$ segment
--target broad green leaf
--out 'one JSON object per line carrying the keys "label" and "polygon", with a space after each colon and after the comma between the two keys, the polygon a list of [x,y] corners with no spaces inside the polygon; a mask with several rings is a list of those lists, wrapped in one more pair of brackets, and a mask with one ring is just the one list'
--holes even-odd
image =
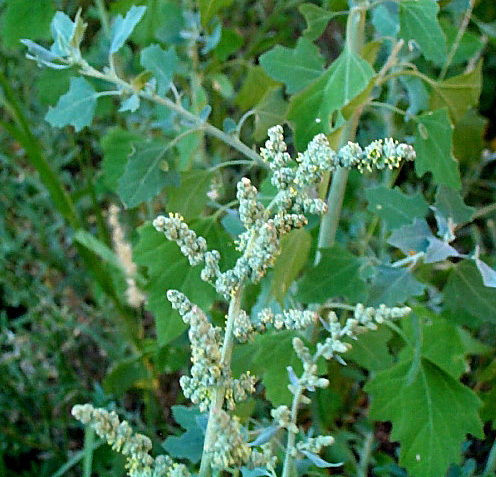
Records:
{"label": "broad green leaf", "polygon": [[207,419],[206,415],[202,414],[197,407],[189,407],[178,405],[172,406],[172,413],[175,420],[185,431],[181,436],[168,436],[163,445],[164,449],[174,458],[187,459],[191,462],[198,463],[201,459],[203,448],[205,430],[200,424],[203,420],[206,427]]}
{"label": "broad green leaf", "polygon": [[208,25],[209,21],[216,15],[219,10],[230,5],[233,0],[199,0],[199,6],[201,18],[201,22],[203,26]]}
{"label": "broad green leaf", "polygon": [[147,267],[149,280],[145,288],[149,299],[145,308],[154,315],[156,321],[157,337],[159,346],[163,346],[181,334],[187,327],[177,312],[172,310],[171,306],[166,297],[166,292],[170,289],[176,289],[182,292],[193,302],[205,310],[209,308],[215,297],[215,291],[212,286],[202,281],[200,277],[201,267],[190,267],[187,258],[183,256],[176,244],[167,240],[164,235],[156,231],[150,223],[138,228],[139,240],[133,251],[134,260],[137,264]]}
{"label": "broad green leaf", "polygon": [[292,395],[287,387],[290,383],[287,367],[291,365],[298,376],[302,373],[302,365],[293,348],[292,343],[293,338],[297,334],[293,331],[276,331],[272,333],[265,333],[256,337],[254,342],[255,352],[251,367],[253,374],[260,376],[265,387],[265,397],[271,402],[274,407],[284,404],[289,405],[292,400]]}
{"label": "broad green leaf", "polygon": [[[478,52],[484,45],[479,36],[469,31],[465,31],[460,39],[458,39],[458,44],[454,55],[451,61],[451,65],[456,65],[466,61],[468,61],[476,56]],[[442,21],[441,26],[446,38],[448,51],[450,51],[459,33],[459,28],[446,21]]]}
{"label": "broad green leaf", "polygon": [[123,394],[132,387],[142,382],[150,382],[150,373],[140,358],[133,357],[116,362],[110,369],[103,381],[103,387],[106,393],[111,393],[121,398]]}
{"label": "broad green leaf", "polygon": [[147,47],[141,53],[141,63],[144,68],[151,71],[157,82],[157,86],[158,94],[162,96],[166,94],[170,87],[172,80],[177,68],[178,58],[174,49],[164,50],[159,45],[155,44]]}
{"label": "broad green leaf", "polygon": [[388,343],[392,337],[392,332],[385,326],[381,326],[377,331],[364,333],[360,335],[359,340],[348,340],[352,347],[349,351],[343,354],[342,358],[346,361],[350,360],[362,367],[370,371],[380,371],[388,368],[393,365],[393,358],[388,349]]}
{"label": "broad green leaf", "polygon": [[50,22],[55,12],[54,5],[52,0],[38,0],[34,2],[30,0],[8,0],[4,5],[5,8],[1,16],[1,22],[0,35],[6,48],[20,48],[20,40],[24,38],[33,40],[48,39],[50,36]]}
{"label": "broad green leaf", "polygon": [[434,0],[403,0],[399,5],[400,31],[399,36],[406,41],[413,40],[418,44],[425,58],[436,63],[443,63],[446,59],[446,40],[439,24],[437,17],[439,7]]}
{"label": "broad green leaf", "polygon": [[435,111],[426,113],[418,117],[418,122],[414,145],[417,155],[415,162],[415,170],[419,178],[427,172],[431,172],[435,183],[459,190],[461,186],[461,182],[458,164],[454,159],[452,153],[452,143],[453,129],[448,117],[446,109],[443,108]]}
{"label": "broad green leaf", "polygon": [[386,242],[400,249],[403,253],[407,255],[411,252],[425,252],[429,245],[429,239],[434,238],[432,234],[429,226],[425,220],[416,218],[413,222],[402,226],[394,231]]}
{"label": "broad green leaf", "polygon": [[372,284],[369,289],[369,297],[368,304],[376,307],[382,304],[389,306],[396,306],[405,302],[412,296],[418,296],[423,294],[425,289],[425,285],[415,279],[411,271],[407,268],[395,268],[388,266],[382,265],[377,268],[377,274]]}
{"label": "broad green leaf", "polygon": [[255,140],[260,141],[266,137],[268,129],[273,126],[284,123],[288,107],[288,104],[283,95],[283,88],[280,86],[268,90],[258,105],[254,108],[255,112],[255,125],[254,136]]}
{"label": "broad green leaf", "polygon": [[187,221],[198,216],[205,207],[208,199],[207,194],[211,183],[212,175],[208,170],[192,170],[194,171],[182,172],[179,184],[175,186],[171,186],[167,188],[167,208],[169,212],[179,212],[184,218]]}
{"label": "broad green leaf", "polygon": [[366,189],[365,194],[368,201],[368,210],[385,220],[389,228],[394,229],[410,223],[416,218],[423,218],[427,213],[429,209],[428,205],[420,192],[410,195],[403,193],[398,187],[391,189],[385,186]]}
{"label": "broad green leaf", "polygon": [[[418,306],[414,308],[413,313],[420,318],[421,336],[422,336],[421,351],[422,356],[428,359],[454,378],[459,379],[465,373],[467,368],[466,357],[471,351],[462,337],[461,328],[451,323],[425,307]],[[407,320],[402,321],[402,326],[405,334],[413,339],[412,320]]]}
{"label": "broad green leaf", "polygon": [[94,253],[103,260],[107,262],[116,268],[120,269],[121,267],[119,260],[114,251],[111,249],[104,243],[99,240],[91,234],[83,229],[79,229],[74,235],[74,240],[88,249]]}
{"label": "broad green leaf", "polygon": [[227,60],[229,56],[235,53],[240,49],[243,44],[244,40],[242,36],[233,28],[224,28],[223,26],[221,38],[214,51],[219,60],[223,62]]}
{"label": "broad green leaf", "polygon": [[464,260],[453,267],[447,282],[443,290],[446,307],[454,312],[458,310],[465,311],[483,321],[496,322],[496,290],[485,286],[478,270],[472,260]]}
{"label": "broad green leaf", "polygon": [[126,206],[131,208],[136,206],[143,202],[153,199],[166,185],[178,184],[178,173],[171,171],[164,171],[162,167],[158,167],[165,161],[164,156],[167,150],[168,146],[162,142],[158,141],[146,142],[142,141],[133,143],[133,149],[128,159],[124,172],[118,181],[118,187],[117,191],[121,199]]}
{"label": "broad green leaf", "polygon": [[483,437],[482,426],[478,413],[480,402],[472,390],[460,383],[426,358],[422,358],[413,382],[409,382],[409,371],[413,363],[409,360],[400,362],[390,369],[379,372],[364,388],[371,396],[370,418],[385,421],[391,421],[393,426],[390,438],[393,441],[397,440],[401,443],[399,463],[407,468],[410,474],[421,476],[437,476],[446,475],[447,468],[451,463],[459,461],[461,444],[466,438],[467,433]]}
{"label": "broad green leaf", "polygon": [[128,158],[132,151],[132,144],[141,140],[138,134],[125,130],[117,126],[109,130],[102,138],[100,144],[103,150],[103,155],[102,168],[104,173],[103,178],[105,183],[112,191],[116,192],[118,187],[118,180],[124,173]]}
{"label": "broad green leaf", "polygon": [[338,244],[330,248],[325,248],[320,250],[322,255],[319,264],[306,272],[302,280],[299,282],[297,295],[298,299],[306,303],[315,302],[322,303],[331,298],[338,297],[343,297],[353,301],[360,301],[364,299],[366,294],[366,289],[365,284],[360,276],[360,269],[363,262]]}
{"label": "broad green leaf", "polygon": [[426,250],[425,256],[423,258],[423,262],[427,264],[432,263],[439,262],[444,260],[450,257],[458,257],[459,255],[458,251],[453,247],[444,241],[439,239],[435,237],[429,237],[428,239],[429,245]]}
{"label": "broad green leaf", "polygon": [[318,133],[330,134],[336,124],[332,124],[335,113],[357,96],[366,88],[374,75],[374,71],[368,62],[364,60],[346,48],[323,74],[303,90],[292,97],[290,101],[290,106],[287,118],[294,124],[295,132],[295,144],[298,149],[303,150],[311,139]]}
{"label": "broad green leaf", "polygon": [[399,31],[399,26],[398,9],[396,5],[389,3],[388,4],[380,3],[372,10],[372,23],[376,31],[383,37],[396,37]]}
{"label": "broad green leaf", "polygon": [[117,52],[121,48],[132,33],[135,27],[142,17],[146,10],[146,7],[142,6],[137,7],[133,5],[126,14],[124,18],[120,15],[117,16],[112,27],[111,38],[110,53],[113,54]]}
{"label": "broad green leaf", "polygon": [[271,292],[278,302],[282,304],[289,288],[292,283],[298,276],[307,260],[312,241],[310,233],[304,229],[296,229],[281,239],[281,253],[277,258],[274,264],[274,271]]}
{"label": "broad green leaf", "polygon": [[461,164],[466,164],[473,165],[480,162],[481,154],[485,146],[484,136],[487,129],[488,119],[481,115],[475,109],[469,109],[462,119],[456,123],[453,136],[453,150],[455,157],[459,160]]}
{"label": "broad green leaf", "polygon": [[51,47],[52,53],[63,57],[70,53],[70,44],[75,28],[75,23],[64,13],[60,11],[57,11],[52,20],[50,25],[51,33],[54,42]]}
{"label": "broad green leaf", "polygon": [[304,37],[311,41],[318,39],[322,34],[326,28],[328,23],[336,14],[336,13],[317,6],[310,3],[304,3],[297,8],[304,17],[307,24],[307,28],[303,32]]}
{"label": "broad green leaf", "polygon": [[269,77],[261,66],[250,66],[247,75],[243,82],[243,85],[237,96],[235,101],[243,110],[247,110],[258,104],[266,93],[272,88],[280,84]]}
{"label": "broad green leaf", "polygon": [[231,81],[227,75],[222,73],[214,73],[210,75],[209,74],[208,78],[212,83],[212,88],[222,96],[223,98],[228,99],[234,96],[234,87]]}
{"label": "broad green leaf", "polygon": [[40,102],[44,105],[54,106],[60,97],[69,89],[70,83],[70,79],[73,75],[73,71],[69,69],[63,70],[55,70],[48,68],[43,68],[40,72],[39,76],[36,79],[36,88]]}
{"label": "broad green leaf", "polygon": [[259,59],[259,62],[269,76],[275,80],[283,82],[286,86],[286,90],[288,94],[293,94],[301,90],[323,74],[324,59],[321,55],[317,46],[304,37],[300,37],[297,42],[296,47],[292,49],[278,45],[262,55]]}
{"label": "broad green leaf", "polygon": [[478,104],[482,86],[482,60],[480,60],[474,69],[468,73],[461,74],[440,82],[431,83],[432,91],[430,105],[431,109],[433,110],[445,107],[449,109],[450,116],[454,124],[461,120],[469,108]]}
{"label": "broad green leaf", "polygon": [[69,125],[75,126],[76,133],[91,124],[93,118],[98,96],[98,94],[88,82],[84,78],[76,77],[71,77],[69,91],[60,98],[56,106],[50,109],[44,118],[54,127],[63,127]]}
{"label": "broad green leaf", "polygon": [[463,200],[459,192],[457,192],[449,188],[443,186],[439,186],[436,192],[434,206],[438,212],[440,212],[444,217],[452,219],[455,224],[462,224],[471,221],[475,210],[474,208],[466,205]]}

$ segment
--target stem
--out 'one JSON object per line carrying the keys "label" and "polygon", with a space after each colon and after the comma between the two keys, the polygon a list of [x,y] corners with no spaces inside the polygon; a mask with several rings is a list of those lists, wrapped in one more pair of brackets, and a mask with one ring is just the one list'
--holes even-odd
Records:
{"label": "stem", "polygon": [[370,459],[370,455],[372,450],[372,447],[374,436],[373,432],[368,432],[365,437],[365,441],[362,449],[360,453],[360,457],[358,466],[357,471],[357,477],[368,477],[368,463]]}
{"label": "stem", "polygon": [[442,81],[444,78],[457,50],[461,40],[469,23],[472,12],[474,5],[474,0],[470,0],[468,9],[466,11],[459,28],[454,42],[449,52],[445,63],[442,69],[438,78],[438,81]]}
{"label": "stem", "polygon": [[96,5],[98,10],[103,29],[106,37],[110,38],[111,33],[110,28],[108,16],[103,0],[95,0]]}
{"label": "stem", "polygon": [[264,164],[258,153],[247,146],[237,138],[226,133],[212,125],[201,120],[200,118],[184,108],[179,104],[165,97],[162,97],[154,93],[150,93],[143,91],[136,92],[133,88],[131,84],[121,79],[113,72],[106,74],[97,70],[84,61],[81,65],[82,67],[80,73],[84,75],[96,78],[119,85],[132,94],[137,94],[142,98],[164,106],[179,114],[182,118],[193,125],[197,130],[201,129],[206,133],[218,139],[242,153],[247,157],[260,164]]}
{"label": "stem", "polygon": [[[285,458],[283,468],[282,477],[288,477],[292,474],[291,469],[293,464],[292,451],[294,447],[296,434],[288,430],[288,437],[286,447]],[[292,403],[291,416],[291,424],[296,425],[297,419],[298,408],[302,393],[303,393],[303,387],[299,385],[294,395]]]}
{"label": "stem", "polygon": [[[338,168],[333,175],[330,189],[328,195],[328,211],[323,217],[321,221],[317,250],[315,260],[315,264],[319,263],[321,256],[319,249],[324,248],[331,247],[334,243],[348,177],[348,170],[344,168]],[[363,46],[364,39],[365,17],[366,11],[361,7],[353,7],[348,18],[346,34],[346,48],[348,48],[354,53],[360,53]],[[361,109],[359,107],[345,125],[342,132],[340,142],[340,148],[354,138],[359,117],[361,113]]]}
{"label": "stem", "polygon": [[[211,461],[210,450],[216,439],[213,423],[216,414],[220,412],[223,407],[226,389],[225,385],[221,385],[214,390],[214,394],[211,401],[207,428],[205,436],[203,451],[200,468],[199,477],[208,477],[211,473]],[[231,356],[234,345],[234,336],[233,332],[235,319],[240,312],[242,293],[243,289],[241,285],[233,295],[230,302],[226,325],[220,365],[222,369],[230,369]]]}

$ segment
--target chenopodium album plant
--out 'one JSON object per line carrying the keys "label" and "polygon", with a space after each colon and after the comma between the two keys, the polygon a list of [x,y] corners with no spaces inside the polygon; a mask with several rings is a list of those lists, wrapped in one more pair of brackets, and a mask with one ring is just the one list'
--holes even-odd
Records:
{"label": "chenopodium album plant", "polygon": [[[267,208],[257,198],[258,191],[246,177],[237,184],[239,215],[245,230],[239,237],[237,247],[241,254],[233,268],[226,271],[219,270],[220,255],[217,250],[208,250],[206,240],[190,229],[179,214],[157,217],[153,222],[154,227],[168,239],[176,242],[192,267],[204,263],[201,278],[212,284],[220,296],[230,302],[224,330],[211,324],[206,314],[178,290],[168,290],[167,298],[189,326],[192,365],[189,376],[181,376],[180,383],[185,396],[209,414],[199,475],[208,475],[213,471],[260,468],[267,475],[276,475],[277,453],[273,452],[269,437],[278,429],[286,429],[287,439],[282,476],[292,475],[293,459],[305,457],[320,468],[333,466],[317,455],[321,448],[334,443],[331,436],[298,435],[297,418],[300,406],[311,402],[304,393],[328,386],[329,381],[318,374],[318,358],[329,360],[348,350],[351,345],[342,340],[369,329],[376,329],[377,324],[403,317],[411,311],[408,307],[364,307],[361,303],[352,308],[353,314],[343,325],[333,310],[323,319],[313,310],[290,309],[278,314],[268,307],[252,318],[240,307],[243,290],[248,283],[259,283],[280,252],[282,237],[294,229],[302,227],[307,223],[306,214],[324,214],[328,206],[322,199],[312,197],[311,186],[319,182],[322,174],[343,167],[370,170],[374,167],[398,167],[402,159],[413,160],[415,155],[411,146],[390,140],[374,142],[363,151],[357,144],[350,143],[335,153],[323,134],[316,136],[293,165],[282,134],[282,126],[269,129],[269,138],[260,154],[272,171],[271,183],[279,190]],[[274,424],[271,432],[249,443],[249,430],[242,427],[238,419],[229,412],[255,391],[256,378],[247,372],[234,380],[231,370],[231,356],[236,341],[245,342],[268,329],[304,330],[319,325],[319,321],[329,334],[324,341],[317,344],[314,352],[297,335],[293,340],[293,348],[303,365],[303,373],[299,377],[289,365],[289,388],[293,396],[292,406],[282,405],[271,411]],[[92,427],[116,449],[128,457],[129,474],[133,476],[190,475],[188,469],[167,456],[154,459],[148,453],[152,447],[151,441],[142,435],[133,433],[126,421],[120,423],[116,414],[87,405],[76,405],[73,409],[74,416]]]}
{"label": "chenopodium album plant", "polygon": [[[207,105],[197,116],[188,110],[187,103],[171,81],[179,59],[174,50],[152,45],[143,50],[140,62],[146,70],[128,83],[118,73],[113,57],[122,47],[145,12],[144,7],[131,7],[125,17],[117,17],[110,32],[109,63],[101,72],[85,61],[79,48],[86,28],[79,12],[74,21],[59,11],[50,25],[54,42],[50,51],[27,39],[28,56],[50,69],[77,67],[81,75],[111,83],[118,89],[98,92],[82,77],[70,78],[70,88],[45,118],[54,126],[73,125],[77,132],[91,123],[99,96],[115,96],[122,99],[120,111],[136,112],[142,99],[167,107],[180,117],[186,130],[169,143],[168,149],[190,131],[202,131],[223,141],[256,163],[265,162],[271,171],[271,182],[277,192],[269,205],[262,205],[256,189],[246,177],[238,183],[239,218],[244,229],[237,241],[240,256],[231,270],[221,270],[221,253],[208,249],[206,240],[190,228],[179,214],[157,217],[152,224],[170,240],[176,242],[192,267],[203,263],[201,278],[214,286],[218,296],[230,301],[224,329],[213,325],[205,312],[179,290],[168,290],[167,298],[189,327],[193,367],[180,381],[185,396],[208,414],[199,474],[204,475],[225,470],[255,475],[294,474],[295,461],[302,459],[321,467],[333,465],[317,456],[321,448],[332,443],[332,437],[300,432],[297,425],[298,409],[309,402],[307,393],[329,385],[319,368],[322,359],[338,358],[350,345],[343,340],[386,320],[408,346],[396,366],[383,370],[365,387],[374,397],[371,413],[376,418],[393,420],[393,434],[402,444],[400,462],[416,475],[440,475],[459,454],[459,445],[468,431],[481,436],[477,397],[457,380],[462,372],[415,338],[426,332],[425,342],[433,337],[417,316],[433,317],[430,309],[419,306],[411,322],[402,329],[389,322],[408,313],[410,308],[393,305],[422,294],[426,287],[413,277],[411,270],[420,260],[427,264],[440,262],[452,257],[464,259],[447,281],[454,308],[468,306],[461,289],[467,279],[477,284],[477,296],[487,296],[484,286],[495,287],[495,272],[475,255],[462,255],[452,245],[457,224],[472,221],[473,212],[455,191],[461,184],[459,172],[450,152],[451,126],[446,107],[416,117],[415,154],[411,146],[389,139],[373,141],[366,149],[346,140],[336,153],[322,133],[330,134],[331,115],[337,112],[337,125],[343,128],[342,137],[351,137],[358,117],[345,118],[341,110],[370,86],[378,86],[401,75],[421,78],[433,88],[438,105],[453,87],[451,79],[434,81],[411,67],[411,57],[389,74],[405,41],[416,40],[427,59],[434,59],[443,36],[436,18],[438,7],[433,0],[402,1],[399,13],[403,28],[383,68],[377,75],[370,64],[359,56],[367,7],[373,9],[377,25],[389,14],[381,4],[356,6],[349,12],[344,52],[324,72],[314,44],[302,37],[293,51],[275,48],[260,57],[260,63],[272,77],[283,82],[292,95],[288,118],[294,125],[296,147],[306,151],[291,161],[279,126],[273,127],[260,156],[238,139],[243,119],[230,134],[207,123],[210,110]],[[276,260],[285,234],[305,226],[308,214],[325,215],[320,227],[319,247],[328,247],[334,241],[348,170],[392,169],[417,156],[415,168],[419,176],[430,170],[438,187],[434,207],[439,237],[433,235],[424,217],[429,208],[424,199],[381,187],[365,191],[370,205],[386,220],[396,223],[388,242],[408,256],[394,263],[381,263],[377,267],[368,305],[325,302],[323,317],[310,306],[275,312],[267,307],[250,315],[240,307],[246,285],[259,282]],[[233,378],[231,363],[234,344],[258,339],[266,331],[273,333],[295,330],[292,346],[304,370],[299,377],[292,366],[287,369],[292,402],[275,407],[271,413],[273,425],[263,430],[243,426],[232,412],[238,403],[253,393],[256,378],[247,372]],[[130,475],[186,475],[190,470],[168,457],[151,457],[151,440],[133,432],[127,422],[120,422],[115,413],[79,404],[72,412],[127,457]],[[341,275],[353,270],[345,284],[364,296],[364,281],[358,278],[360,263],[354,256],[337,246],[319,250],[323,258],[304,278],[297,296],[307,303],[318,301],[313,280],[328,276],[321,270],[330,262]],[[166,184],[162,181],[135,184],[132,179],[142,180],[139,161],[150,157],[136,145],[134,163],[124,171],[117,193],[129,208],[154,197]],[[310,80],[273,67],[281,62],[289,65],[293,57],[307,70],[303,57],[317,57]],[[202,42],[206,53],[219,38],[201,36],[198,17],[190,13],[183,36]],[[316,198],[311,188],[330,172],[334,173],[328,202]],[[405,402],[417,404],[419,396],[427,402],[424,416],[408,415]],[[433,32],[431,44],[416,31],[403,27],[418,17],[425,31]],[[328,337],[315,344],[305,343],[307,334],[322,325]],[[463,339],[449,323],[436,322],[433,331],[440,329],[459,343]],[[326,297],[352,295],[336,285],[338,277],[333,275]],[[446,100],[450,115],[458,118],[473,102],[472,96],[459,108]],[[449,408],[458,418],[449,422],[437,404],[450,396]],[[477,83],[481,69],[479,63],[459,81]],[[286,445],[279,468],[281,433],[286,430]],[[403,206],[401,213],[393,213],[387,207],[396,200]],[[165,147],[160,145],[151,163],[156,167]],[[311,27],[311,6],[306,20]],[[398,384],[398,391],[390,387],[392,381]],[[484,320],[485,309],[476,313]],[[342,271],[338,264],[345,263],[348,268]],[[344,84],[340,75],[345,75],[349,82]],[[379,298],[392,302],[383,305]]]}

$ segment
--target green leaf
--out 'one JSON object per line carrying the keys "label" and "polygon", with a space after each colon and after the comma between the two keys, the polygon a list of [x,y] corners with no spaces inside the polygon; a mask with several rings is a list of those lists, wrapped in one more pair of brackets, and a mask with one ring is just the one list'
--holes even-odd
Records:
{"label": "green leaf", "polygon": [[74,126],[76,132],[91,124],[94,115],[98,94],[88,82],[84,78],[76,77],[71,77],[69,91],[61,97],[55,107],[50,108],[45,118],[53,127],[63,127],[69,125]]}
{"label": "green leaf", "polygon": [[457,192],[447,187],[439,186],[436,192],[434,206],[438,212],[447,218],[451,218],[455,224],[463,224],[472,220],[475,209],[465,204],[459,192]]}
{"label": "green leaf", "polygon": [[465,311],[483,321],[488,321],[496,323],[496,289],[485,287],[478,269],[472,260],[464,260],[453,267],[447,282],[443,290],[446,307],[454,312],[458,310]]}
{"label": "green leaf", "polygon": [[293,94],[301,90],[322,74],[325,60],[321,55],[317,46],[304,37],[300,37],[297,42],[296,47],[292,49],[278,45],[262,55],[259,59],[259,62],[269,76],[275,80],[283,82],[286,86],[286,90],[288,94]]}
{"label": "green leaf", "polygon": [[224,28],[223,26],[222,31],[221,38],[214,51],[219,60],[222,62],[226,61],[229,57],[234,54],[240,49],[243,44],[244,40],[242,36],[233,28]]}
{"label": "green leaf", "polygon": [[341,54],[322,75],[302,91],[293,96],[290,101],[290,106],[287,118],[294,124],[295,132],[295,144],[298,149],[303,150],[311,139],[318,133],[329,134],[333,129],[332,118],[333,114],[347,104],[367,87],[374,75],[374,71],[368,62],[346,48]]}
{"label": "green leaf", "polygon": [[50,36],[50,22],[55,12],[54,6],[52,0],[38,0],[34,2],[30,0],[7,0],[6,7],[1,16],[1,22],[0,35],[6,48],[20,48],[20,40],[24,38],[33,40],[48,39]]}
{"label": "green leaf", "polygon": [[427,213],[430,208],[420,192],[410,195],[403,193],[398,187],[391,189],[385,186],[366,189],[365,193],[368,203],[368,210],[385,220],[390,229],[395,229],[410,223],[416,218],[423,218]]}
{"label": "green leaf", "polygon": [[135,27],[142,17],[146,10],[146,7],[141,6],[137,7],[133,5],[129,10],[124,18],[120,15],[117,16],[112,27],[111,38],[110,53],[113,54],[117,52],[121,48],[132,33]]}
{"label": "green leaf", "polygon": [[461,120],[469,108],[478,104],[482,86],[482,60],[480,60],[474,69],[468,73],[455,76],[443,81],[431,83],[432,93],[430,103],[431,110],[447,107],[449,110],[450,116],[455,125],[460,120]]}
{"label": "green leaf", "polygon": [[478,413],[480,402],[476,395],[468,388],[446,373],[428,359],[422,358],[413,382],[410,382],[409,370],[414,362],[410,360],[401,362],[388,370],[380,371],[364,388],[371,396],[370,416],[373,420],[392,421],[393,427],[390,437],[392,441],[397,440],[401,443],[399,464],[405,466],[412,475],[425,476],[438,476],[445,475],[449,465],[460,460],[460,450],[467,433],[483,437],[482,426]]}
{"label": "green leaf", "polygon": [[413,40],[418,44],[425,58],[436,63],[445,63],[447,50],[445,38],[438,21],[437,16],[439,7],[434,0],[403,0],[399,5],[400,31],[399,36],[406,41]]}
{"label": "green leaf", "polygon": [[307,24],[307,28],[303,32],[304,37],[311,41],[318,39],[322,34],[326,28],[329,21],[336,16],[336,13],[317,6],[310,3],[304,3],[297,8],[304,17]]}
{"label": "green leaf", "polygon": [[461,186],[460,174],[458,168],[458,164],[454,159],[452,153],[452,143],[453,129],[448,117],[446,109],[440,109],[435,111],[426,113],[418,117],[418,122],[414,145],[417,155],[415,162],[415,170],[418,176],[420,177],[427,172],[432,172],[434,181],[437,185],[444,185],[453,189],[459,190]]}
{"label": "green leaf", "polygon": [[463,164],[473,165],[481,160],[481,154],[485,146],[484,136],[487,129],[488,119],[480,115],[475,109],[469,109],[462,119],[457,122],[455,126],[453,138],[453,151],[456,158]]}
{"label": "green leaf", "polygon": [[392,337],[392,332],[385,326],[381,326],[377,331],[361,334],[358,340],[346,340],[351,344],[352,348],[342,356],[345,361],[351,360],[360,366],[370,371],[378,371],[386,369],[393,365],[393,358],[388,349],[388,344]]}
{"label": "green leaf", "polygon": [[100,144],[103,151],[103,159],[102,163],[103,175],[103,179],[105,183],[112,191],[116,192],[118,188],[118,180],[124,173],[128,157],[132,151],[132,144],[141,140],[138,134],[125,130],[117,126],[109,130],[102,138]]}
{"label": "green leaf", "polygon": [[212,173],[207,170],[192,170],[194,171],[182,172],[180,181],[177,186],[171,186],[167,188],[167,195],[168,199],[167,206],[168,211],[180,213],[184,218],[187,221],[198,216],[205,207],[208,199],[207,194],[211,183]]}
{"label": "green leaf", "polygon": [[230,5],[233,0],[199,0],[199,6],[201,18],[201,22],[203,26],[207,26],[209,22],[219,10]]}
{"label": "green leaf", "polygon": [[118,181],[118,187],[117,191],[121,199],[126,206],[132,208],[146,201],[153,199],[165,186],[170,185],[177,184],[179,177],[177,172],[161,170],[164,168],[159,167],[164,160],[164,156],[169,146],[159,141],[146,142],[142,141],[133,143],[133,149],[130,155],[123,174]]}
{"label": "green leaf", "polygon": [[284,404],[289,405],[292,400],[292,395],[287,387],[290,383],[287,368],[288,366],[292,366],[296,374],[300,375],[302,371],[302,365],[293,348],[292,343],[293,338],[297,334],[293,331],[289,331],[285,330],[256,336],[254,346],[256,351],[250,368],[254,375],[262,375],[262,382],[265,387],[265,397],[271,402],[274,407]]}
{"label": "green leaf", "polygon": [[193,268],[189,264],[187,258],[183,256],[177,244],[167,240],[164,235],[156,231],[151,224],[146,224],[138,229],[139,238],[137,246],[133,249],[133,257],[137,264],[147,267],[149,280],[145,288],[148,295],[146,309],[154,315],[156,321],[157,337],[159,346],[163,346],[181,334],[187,327],[177,312],[173,311],[166,297],[166,292],[170,289],[176,289],[182,292],[193,302],[205,310],[209,308],[215,297],[215,292],[214,288],[200,279],[200,267]]}
{"label": "green leaf", "polygon": [[158,44],[153,44],[141,51],[141,63],[144,68],[151,71],[157,82],[158,95],[165,96],[170,87],[172,80],[177,68],[178,58],[174,49],[164,50]]}
{"label": "green leaf", "polygon": [[429,245],[429,239],[434,238],[432,234],[429,226],[424,219],[414,219],[413,222],[402,226],[393,232],[386,242],[400,249],[406,255],[412,251],[419,252],[425,252]]}
{"label": "green leaf", "polygon": [[242,109],[247,110],[258,104],[266,93],[272,88],[279,85],[279,83],[275,81],[267,75],[261,66],[250,66],[247,75],[243,82],[243,85],[236,98],[236,104],[240,106]]}
{"label": "green leaf", "polygon": [[306,303],[315,302],[322,303],[333,297],[345,297],[352,301],[359,301],[363,300],[366,294],[366,289],[365,284],[360,276],[360,269],[362,265],[362,261],[346,250],[338,245],[336,245],[331,248],[325,248],[320,250],[322,255],[319,264],[307,271],[298,286],[298,291],[297,295],[298,299]]}
{"label": "green leaf", "polygon": [[429,94],[423,82],[420,78],[409,76],[402,76],[398,78],[405,88],[408,96],[408,107],[406,112],[412,115],[416,115],[421,111],[428,109],[429,105]]}
{"label": "green leaf", "polygon": [[309,232],[304,229],[296,229],[281,239],[281,253],[277,258],[274,264],[274,271],[271,292],[278,302],[282,304],[289,288],[292,283],[298,276],[303,267],[306,263],[310,249],[312,240]]}
{"label": "green leaf", "polygon": [[256,141],[262,141],[267,135],[268,129],[273,126],[284,123],[288,107],[288,104],[283,95],[283,88],[281,86],[269,89],[255,108],[255,124],[254,137]]}
{"label": "green leaf", "polygon": [[368,304],[376,307],[382,304],[389,306],[396,306],[407,301],[412,296],[422,295],[425,289],[425,285],[415,279],[411,271],[407,268],[395,268],[388,266],[382,265],[377,268],[377,274],[369,290],[369,299]]}
{"label": "green leaf", "polygon": [[103,381],[103,387],[106,393],[110,393],[114,394],[118,397],[122,397],[123,394],[132,387],[141,381],[149,381],[151,377],[148,370],[140,357],[133,357],[119,361],[112,366]]}
{"label": "green leaf", "polygon": [[[454,55],[451,61],[451,65],[456,65],[470,60],[470,59],[475,57],[478,52],[484,45],[479,36],[469,31],[464,31],[462,37],[458,40],[458,44]],[[448,47],[448,51],[450,51],[455,42],[459,33],[459,28],[446,21],[442,21],[441,26],[446,38]],[[440,67],[443,65],[438,63]]]}
{"label": "green leaf", "polygon": [[163,445],[164,448],[173,458],[186,459],[193,463],[198,463],[201,459],[203,448],[205,430],[200,424],[203,420],[206,428],[207,421],[207,417],[201,413],[197,407],[189,407],[178,405],[172,406],[172,413],[175,420],[186,431],[180,436],[168,436]]}
{"label": "green leaf", "polygon": [[399,31],[399,26],[398,9],[393,7],[389,4],[379,3],[372,11],[372,23],[376,31],[383,37],[396,37]]}

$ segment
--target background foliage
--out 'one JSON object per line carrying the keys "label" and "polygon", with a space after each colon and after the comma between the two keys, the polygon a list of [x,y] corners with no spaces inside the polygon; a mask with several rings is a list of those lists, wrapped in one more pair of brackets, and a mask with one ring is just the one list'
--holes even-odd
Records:
{"label": "background foliage", "polygon": [[[348,3],[338,0],[309,3],[298,1],[120,1],[0,0],[0,172],[1,354],[0,363],[0,475],[123,475],[123,461],[70,418],[69,409],[81,401],[114,408],[154,440],[155,449],[196,464],[200,454],[202,429],[176,383],[190,363],[184,325],[164,297],[167,288],[178,288],[220,324],[227,310],[172,243],[166,243],[148,222],[164,210],[181,213],[193,229],[223,254],[224,270],[235,260],[234,236],[241,230],[234,203],[236,181],[248,175],[268,201],[275,194],[251,148],[263,144],[268,126],[285,123],[293,151],[302,151],[313,136],[324,131],[337,149],[346,121],[358,119],[357,140],[362,145],[387,136],[414,144],[418,159],[397,172],[350,173],[335,245],[324,249],[318,265],[314,261],[318,240],[318,221],[288,236],[272,273],[246,294],[244,308],[254,313],[265,306],[318,303],[323,311],[331,300],[393,306],[408,302],[414,313],[393,330],[385,327],[354,342],[345,367],[333,363],[327,371],[332,387],[318,392],[300,423],[337,437],[324,458],[344,466],[315,472],[342,475],[491,475],[495,468],[496,369],[494,358],[496,310],[495,137],[496,8],[493,1],[405,0],[369,4],[362,55],[353,52],[346,34]],[[239,373],[248,369],[263,378],[256,396],[237,410],[242,419],[266,419],[268,406],[289,402],[287,366],[299,367],[291,346],[292,332],[265,336],[236,350],[233,366]],[[110,49],[116,72],[134,86],[136,93],[93,77],[82,77],[76,68],[57,70],[39,67],[25,58],[24,38],[48,46],[52,37],[62,45],[67,21],[59,11],[74,19],[80,7],[88,24],[81,48],[85,59],[100,72],[107,63]],[[119,216],[138,268],[134,278],[147,297],[146,304],[133,309],[126,300],[126,275],[113,248],[107,209],[115,203],[124,209]],[[178,98],[179,110],[138,96],[153,75],[159,97]]]}

